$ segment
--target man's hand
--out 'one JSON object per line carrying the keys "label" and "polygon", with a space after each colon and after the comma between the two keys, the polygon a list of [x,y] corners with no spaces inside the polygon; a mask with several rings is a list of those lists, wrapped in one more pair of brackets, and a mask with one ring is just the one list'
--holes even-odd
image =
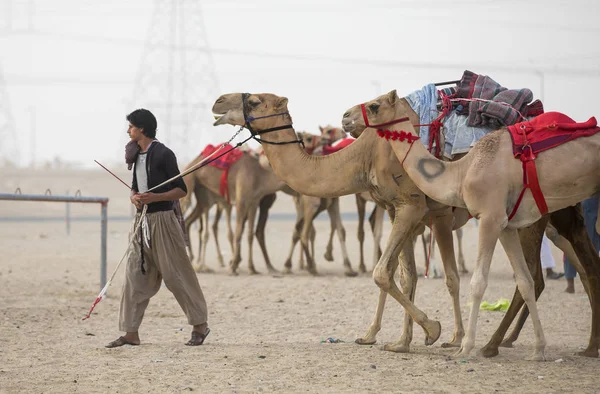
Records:
{"label": "man's hand", "polygon": [[147,193],[138,194],[138,198],[140,203],[144,205],[147,205],[154,202],[160,201],[160,200],[157,194],[150,192],[145,192]]}
{"label": "man's hand", "polygon": [[130,196],[130,200],[133,205],[138,209],[140,209],[142,208],[142,204],[139,197],[140,197],[140,195],[139,193],[135,193]]}

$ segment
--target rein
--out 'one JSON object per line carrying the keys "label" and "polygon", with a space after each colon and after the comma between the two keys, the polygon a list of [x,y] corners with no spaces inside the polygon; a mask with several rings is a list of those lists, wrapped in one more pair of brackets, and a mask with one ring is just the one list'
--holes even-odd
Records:
{"label": "rein", "polygon": [[296,143],[300,143],[304,149],[304,143],[302,139],[298,139],[289,141],[278,142],[265,140],[257,137],[267,133],[287,129],[293,129],[292,124],[285,125],[257,131],[250,125],[252,121],[271,117],[289,115],[289,112],[286,112],[256,117],[248,115],[249,108],[248,108],[248,101],[249,93],[242,93],[242,103],[244,120],[245,124],[241,127],[248,129],[252,135],[245,142],[250,139],[253,139],[260,143],[265,143],[273,145],[282,145]]}

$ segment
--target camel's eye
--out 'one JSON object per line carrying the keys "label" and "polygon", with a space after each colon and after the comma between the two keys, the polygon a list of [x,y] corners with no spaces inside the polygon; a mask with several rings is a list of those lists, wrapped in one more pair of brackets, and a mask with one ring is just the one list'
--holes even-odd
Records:
{"label": "camel's eye", "polygon": [[369,109],[373,112],[377,112],[380,106],[379,104],[375,103],[369,105]]}
{"label": "camel's eye", "polygon": [[252,99],[251,98],[248,102],[249,106],[253,107],[253,108],[258,106],[259,104],[260,106],[261,101]]}

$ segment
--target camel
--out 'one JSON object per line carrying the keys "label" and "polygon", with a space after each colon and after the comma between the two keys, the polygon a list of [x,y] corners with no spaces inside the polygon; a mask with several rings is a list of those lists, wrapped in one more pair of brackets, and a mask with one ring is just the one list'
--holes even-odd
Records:
{"label": "camel", "polygon": [[[199,233],[198,260],[196,265],[193,264],[196,272],[211,272],[206,263],[206,254],[205,254],[209,236],[208,215],[211,207],[216,204],[216,212],[212,228],[217,250],[217,256],[220,266],[224,268],[224,262],[218,238],[218,225],[224,209],[227,217],[228,238],[232,251],[233,249],[233,234],[231,226],[231,205],[227,203],[223,197],[212,192],[196,181],[195,175],[191,174],[184,177],[184,181],[188,189],[188,194],[180,200],[182,212],[185,213],[192,202],[192,192],[196,199],[196,204],[190,214],[185,217],[185,227],[189,238],[191,224],[197,220],[200,220]],[[190,243],[188,246],[188,254],[191,261],[194,262],[194,255]],[[187,168],[196,163],[193,161]]]}
{"label": "camel", "polygon": [[[301,241],[302,249],[310,252],[301,254],[300,264],[300,268],[303,269],[303,261],[302,256],[305,255],[307,260],[307,266],[311,274],[316,274],[316,269],[314,261],[314,240],[316,235],[313,223],[317,215],[327,209],[330,219],[331,229],[325,256],[328,261],[333,261],[332,248],[334,232],[337,232],[343,255],[345,274],[347,276],[357,276],[357,273],[352,269],[347,250],[345,241],[346,233],[342,223],[338,198],[322,198],[307,196],[295,192],[294,198],[297,214],[297,218],[294,229],[290,251],[285,263],[285,273],[291,273],[292,262],[291,262],[294,250],[299,239]],[[316,135],[304,132],[297,132],[297,137],[304,142],[305,151],[311,155],[315,149],[321,145],[321,137]],[[273,171],[267,158],[261,160],[261,165],[268,170]]]}
{"label": "camel", "polygon": [[[318,196],[335,197],[369,190],[379,203],[385,204],[393,222],[392,232],[378,265],[389,264],[388,281],[380,280],[380,295],[375,318],[364,337],[355,342],[362,344],[373,344],[380,325],[387,291],[406,308],[403,333],[399,341],[394,344],[385,346],[384,350],[407,352],[412,338],[412,316],[425,329],[427,346],[434,343],[440,335],[440,323],[431,320],[412,304],[416,282],[412,242],[406,242],[423,222],[429,223],[427,212],[432,207],[432,225],[437,238],[445,268],[446,282],[453,299],[455,322],[454,339],[446,346],[459,346],[464,334],[458,301],[459,279],[455,263],[451,233],[453,220],[458,227],[461,220],[455,220],[449,207],[444,208],[432,200],[426,200],[424,195],[405,174],[400,163],[394,156],[388,143],[372,133],[366,133],[354,143],[341,151],[325,157],[308,156],[295,142],[295,136],[287,108],[287,99],[271,94],[252,94],[233,93],[220,96],[212,107],[216,120],[214,125],[231,124],[248,128],[254,136],[264,138],[265,151],[275,171],[291,186],[302,193]],[[580,257],[598,258],[583,226],[583,221],[580,214],[580,220],[570,227],[566,224],[557,228],[573,245]],[[401,281],[407,295],[400,293],[393,279],[401,249],[403,253],[404,262]],[[537,240],[537,251],[528,255],[528,261],[536,261],[539,266],[541,235]],[[514,317],[514,313],[510,319],[506,319],[497,331],[501,339]],[[508,312],[521,307],[516,293]],[[499,344],[490,342],[490,356]],[[321,176],[314,180],[310,175],[318,172]],[[537,277],[542,283],[536,290],[543,288],[543,277]],[[255,117],[251,124],[247,123],[249,116]],[[566,216],[577,219],[576,214]],[[457,208],[455,215],[463,210]],[[555,213],[549,216],[553,221]],[[468,219],[464,214],[463,223]]]}
{"label": "camel", "polygon": [[[399,239],[412,239],[415,232],[424,229],[422,221],[433,224],[441,251],[445,269],[446,283],[452,296],[455,321],[454,338],[443,346],[458,346],[464,333],[459,302],[459,280],[454,254],[452,236],[453,224],[460,228],[468,218],[466,210],[457,210],[453,213],[451,208],[432,202],[432,216],[426,215],[428,210],[424,195],[408,178],[402,175],[402,169],[399,162],[390,161],[394,156],[389,147],[377,138],[358,140],[336,153],[326,156],[310,156],[296,144],[287,144],[296,138],[293,127],[284,128],[275,133],[270,131],[271,126],[283,127],[291,122],[287,109],[287,99],[268,94],[252,95],[244,101],[240,92],[221,96],[212,108],[217,118],[216,124],[247,125],[243,102],[254,117],[269,116],[252,122],[251,129],[259,128],[255,133],[265,133],[263,148],[275,172],[296,191],[312,196],[333,197],[369,191],[378,204],[385,206],[393,222],[392,233],[380,260],[392,260],[398,264],[398,256],[402,250],[405,271],[401,278],[408,297],[398,291],[400,302],[413,313],[405,315],[403,334],[397,343],[385,346],[386,350],[408,352],[412,336],[412,317],[417,314],[425,315],[412,304],[416,284],[416,270],[414,260],[413,241],[400,245]],[[373,344],[380,327],[386,293],[380,290],[376,317],[364,337],[356,340],[361,344]],[[441,331],[440,323],[426,318],[417,319],[425,329],[427,335],[426,344],[432,344],[439,338]],[[286,114],[274,117],[270,111],[278,111]],[[417,210],[413,201],[417,201],[421,205]],[[320,176],[314,178],[316,172]]]}
{"label": "camel", "polygon": [[[274,203],[276,197],[274,193],[287,187],[274,173],[264,169],[254,157],[244,153],[239,160],[231,165],[228,176],[228,195],[231,196],[232,202],[236,209],[236,226],[234,238],[232,258],[229,264],[230,274],[237,275],[237,271],[241,258],[241,240],[246,221],[250,223],[247,235],[249,248],[248,255],[248,270],[250,274],[257,274],[253,261],[253,243],[255,235],[258,241],[265,260],[266,267],[270,273],[278,272],[272,265],[267,253],[264,235],[264,229],[270,206]],[[188,175],[194,178],[197,183],[202,185],[220,199],[220,183],[222,170],[212,166],[205,166]],[[260,204],[261,208],[256,233],[254,227],[256,212]],[[193,165],[203,159],[200,154],[189,166]]]}
{"label": "camel", "polygon": [[[404,98],[399,98],[395,90],[363,104],[354,106],[343,115],[343,128],[355,137],[365,133],[387,134],[366,128],[371,124],[383,124],[396,130],[395,138],[388,141],[407,174],[412,180],[427,196],[445,205],[466,208],[472,216],[479,219],[479,249],[476,267],[471,280],[472,304],[467,332],[457,356],[468,357],[475,344],[476,327],[480,303],[486,288],[491,260],[496,243],[499,239],[513,267],[519,292],[525,301],[534,326],[535,344],[531,360],[545,360],[544,352],[546,343],[536,304],[536,293],[532,276],[526,262],[517,230],[533,224],[543,217],[531,193],[525,193],[510,221],[509,216],[516,204],[523,186],[523,169],[521,161],[514,158],[511,136],[504,127],[483,137],[462,159],[452,162],[441,161],[431,154],[419,140],[413,124],[418,124],[419,118]],[[578,138],[555,147],[550,151],[538,152],[535,163],[540,184],[547,202],[547,212],[552,213],[576,204],[600,191],[598,151],[600,147],[600,133],[586,137]],[[592,308],[592,332],[589,345],[584,354],[597,356],[600,337],[598,330],[598,313],[600,306],[596,301],[600,293],[600,266],[581,261],[585,266],[589,283]],[[387,264],[379,264],[374,273],[377,283],[389,281]],[[565,162],[570,159],[569,165],[557,167],[556,162]]]}

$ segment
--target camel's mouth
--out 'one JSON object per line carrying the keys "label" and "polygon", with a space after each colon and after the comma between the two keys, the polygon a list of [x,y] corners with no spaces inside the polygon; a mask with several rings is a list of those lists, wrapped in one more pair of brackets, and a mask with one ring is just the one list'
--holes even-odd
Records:
{"label": "camel's mouth", "polygon": [[225,123],[225,118],[227,114],[227,113],[220,114],[216,113],[213,113],[213,116],[216,121],[213,124],[213,126],[217,126],[222,124]]}

